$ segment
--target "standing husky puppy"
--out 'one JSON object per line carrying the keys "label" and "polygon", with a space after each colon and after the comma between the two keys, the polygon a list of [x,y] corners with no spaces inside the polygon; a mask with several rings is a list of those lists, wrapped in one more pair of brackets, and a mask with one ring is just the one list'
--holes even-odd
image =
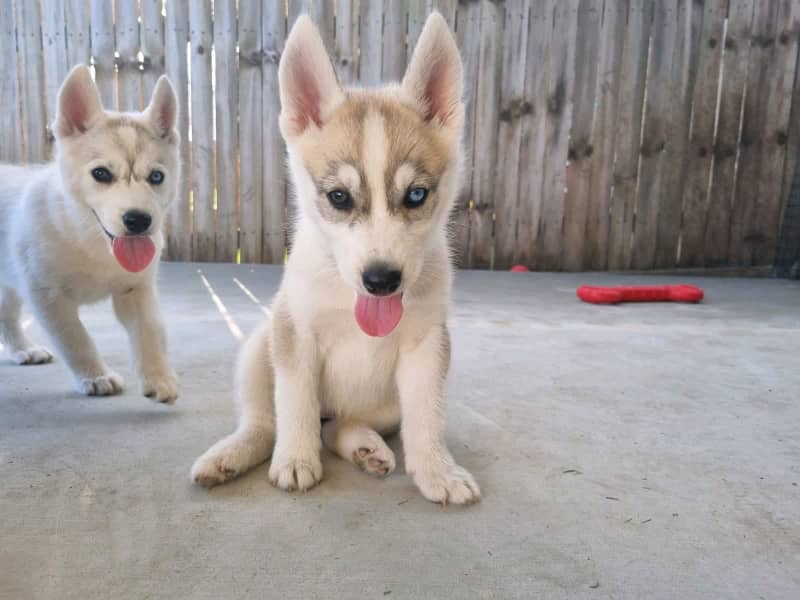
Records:
{"label": "standing husky puppy", "polygon": [[288,146],[290,168],[299,206],[296,235],[282,284],[274,302],[273,315],[244,345],[237,366],[238,429],[199,457],[192,470],[193,480],[207,486],[224,482],[272,456],[269,477],[273,484],[285,490],[307,490],[322,478],[321,441],[334,453],[374,475],[386,475],[395,468],[395,457],[381,436],[401,428],[407,467],[424,496],[434,502],[464,504],[479,500],[480,491],[472,476],[455,462],[445,444],[443,388],[450,358],[450,343],[446,321],[452,283],[446,229],[459,175],[463,107],[461,101],[461,64],[458,50],[443,18],[436,12],[427,21],[402,84],[374,90],[341,89],[318,32],[307,17],[299,17],[289,37],[279,68],[281,105],[280,128]]}
{"label": "standing husky puppy", "polygon": [[173,89],[166,78],[159,79],[147,110],[136,115],[104,112],[89,70],[81,65],[70,72],[59,93],[57,118],[54,124],[56,159],[51,165],[31,167],[0,165],[0,337],[17,364],[45,363],[52,359],[50,352],[30,342],[18,322],[23,299],[49,333],[59,355],[66,361],[79,391],[89,395],[107,395],[121,392],[123,381],[104,364],[78,316],[79,306],[112,296],[115,313],[129,333],[135,364],[141,377],[143,394],[160,402],[173,402],[177,396],[176,377],[166,361],[165,339],[155,292],[156,260],[163,243],[161,228],[167,204],[175,197],[179,176],[178,135],[174,128],[177,104]]}

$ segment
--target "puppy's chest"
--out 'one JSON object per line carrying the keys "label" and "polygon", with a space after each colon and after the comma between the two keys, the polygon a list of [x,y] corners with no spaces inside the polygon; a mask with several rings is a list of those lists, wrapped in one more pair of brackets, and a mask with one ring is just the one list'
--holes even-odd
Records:
{"label": "puppy's chest", "polygon": [[398,347],[392,338],[371,338],[356,328],[340,336],[331,335],[319,341],[322,354],[322,374],[321,389],[324,409],[332,413],[346,413],[381,405],[390,400],[396,395],[395,376],[398,354]]}

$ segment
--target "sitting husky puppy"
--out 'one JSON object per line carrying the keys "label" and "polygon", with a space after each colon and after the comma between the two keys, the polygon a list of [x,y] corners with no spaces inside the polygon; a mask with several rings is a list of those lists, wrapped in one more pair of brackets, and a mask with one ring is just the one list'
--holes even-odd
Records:
{"label": "sitting husky puppy", "polygon": [[70,72],[59,92],[57,117],[54,125],[56,161],[50,164],[29,167],[0,165],[0,338],[14,361],[20,364],[46,363],[53,359],[49,351],[30,342],[20,326],[20,307],[24,300],[51,337],[56,349],[69,368],[79,391],[88,395],[107,395],[122,392],[123,379],[105,366],[78,316],[79,306],[112,296],[115,313],[128,332],[144,395],[160,402],[173,402],[177,396],[176,377],[167,362],[164,333],[155,291],[157,257],[163,244],[161,227],[167,205],[175,197],[179,175],[179,136],[175,127],[177,100],[169,81],[163,76],[157,83],[149,106],[143,113],[125,114],[105,112],[88,68],[80,65]]}
{"label": "sitting husky puppy", "polygon": [[462,69],[458,50],[443,18],[436,12],[427,21],[402,84],[371,90],[341,89],[318,32],[308,17],[299,17],[287,41],[279,69],[281,105],[280,128],[288,146],[289,162],[299,208],[292,251],[271,316],[246,342],[238,359],[236,398],[240,413],[239,428],[200,456],[192,470],[193,480],[207,486],[221,483],[272,457],[269,479],[284,490],[307,490],[322,478],[321,441],[336,454],[374,475],[386,475],[395,468],[395,457],[381,436],[401,428],[407,468],[423,495],[434,502],[464,504],[479,500],[480,491],[472,476],[456,463],[445,445],[443,388],[451,354],[446,322],[452,277],[446,228],[457,187],[461,159],[460,142],[464,112],[460,97]]}

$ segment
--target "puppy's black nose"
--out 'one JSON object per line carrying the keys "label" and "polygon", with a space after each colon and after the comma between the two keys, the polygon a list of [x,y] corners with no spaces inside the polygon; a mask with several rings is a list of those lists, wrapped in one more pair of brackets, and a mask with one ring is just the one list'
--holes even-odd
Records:
{"label": "puppy's black nose", "polygon": [[401,271],[393,269],[385,265],[373,265],[365,270],[362,275],[362,279],[364,286],[369,293],[376,296],[382,296],[392,294],[399,288],[402,277]]}
{"label": "puppy's black nose", "polygon": [[140,234],[145,232],[150,227],[152,220],[151,216],[147,213],[137,210],[129,210],[123,214],[122,219],[123,223],[128,231],[133,234]]}

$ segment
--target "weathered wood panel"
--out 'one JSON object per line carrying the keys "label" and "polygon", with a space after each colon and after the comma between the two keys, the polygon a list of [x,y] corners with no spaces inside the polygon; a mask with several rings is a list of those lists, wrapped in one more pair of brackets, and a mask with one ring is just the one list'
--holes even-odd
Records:
{"label": "weathered wood panel", "polygon": [[177,196],[171,204],[166,233],[166,258],[174,260],[191,260],[191,232],[192,222],[190,198],[191,182],[191,149],[189,137],[189,107],[188,103],[189,89],[187,51],[189,40],[189,23],[188,0],[170,0],[166,13],[165,34],[165,72],[173,84],[178,100],[177,128],[181,139],[181,153],[182,171]]}
{"label": "weathered wood panel", "polygon": [[263,223],[261,231],[261,262],[283,265],[286,248],[289,241],[287,229],[289,207],[286,168],[286,153],[284,143],[278,128],[278,119],[280,112],[280,100],[278,90],[278,69],[279,59],[285,43],[285,31],[283,25],[283,15],[276,11],[265,11],[263,15],[263,31],[264,57],[262,87],[262,102],[259,107],[260,113],[254,113],[254,119],[259,119],[261,135],[263,142],[263,156],[262,163],[253,166],[261,170],[262,206]]}
{"label": "weathered wood panel", "polygon": [[22,142],[19,85],[17,62],[17,45],[14,14],[14,0],[0,0],[0,72],[4,73],[0,81],[0,106],[7,107],[0,112],[0,134],[3,140],[0,144],[0,161],[16,163],[22,160]]}
{"label": "weathered wood panel", "polygon": [[[242,262],[260,262],[262,239],[262,181],[261,170],[269,168],[262,159],[264,147],[262,140],[262,62],[277,59],[264,52],[262,46],[262,15],[261,6],[256,4],[241,4],[239,16],[239,90],[240,194],[240,239],[239,244]],[[273,29],[265,28],[269,33]]]}
{"label": "weathered wood panel", "polygon": [[115,28],[116,50],[118,54],[117,62],[118,108],[122,111],[136,111],[142,109],[142,74],[139,61],[140,39],[138,3],[127,0],[117,0],[115,14]]}
{"label": "weathered wood panel", "polygon": [[400,81],[404,74],[406,62],[406,4],[404,0],[383,0],[383,27],[381,69],[381,81]]}
{"label": "weathered wood panel", "polygon": [[214,179],[215,168],[213,131],[213,114],[211,64],[213,32],[210,5],[203,0],[190,0],[189,5],[190,35],[191,128],[192,144],[192,201],[193,215],[192,256],[194,261],[213,261],[215,240]]}
{"label": "weathered wood panel", "polygon": [[66,19],[64,2],[60,0],[45,0],[42,4],[43,9],[42,34],[44,69],[44,88],[46,108],[47,138],[47,155],[51,155],[51,147],[53,140],[51,128],[56,114],[58,91],[69,69],[67,61],[67,49],[65,35],[65,23]]}
{"label": "weathered wood panel", "polygon": [[17,39],[19,55],[20,100],[24,117],[23,121],[24,149],[22,156],[26,162],[42,162],[48,158],[47,126],[44,81],[44,69],[42,51],[41,20],[42,16],[38,2],[16,2]]}
{"label": "weathered wood panel", "polygon": [[[465,107],[465,123],[463,139],[464,155],[464,169],[459,193],[456,199],[451,222],[451,237],[456,264],[463,267],[468,264],[466,255],[470,231],[470,214],[473,195],[472,187],[474,164],[474,132],[478,71],[480,58],[480,45],[474,42],[480,38],[481,16],[481,5],[477,2],[467,2],[459,6],[457,30],[457,41],[463,61],[463,100]],[[412,50],[419,33],[412,40],[410,11],[409,18],[409,46]]]}
{"label": "weathered wood panel", "polygon": [[563,268],[567,270],[579,270],[583,267],[584,247],[589,206],[593,198],[592,181],[592,155],[597,142],[593,137],[598,90],[598,67],[602,58],[598,50],[603,50],[600,39],[602,16],[602,5],[591,0],[581,0],[578,11],[575,59],[575,87],[572,125],[568,152],[569,170],[565,200],[564,223]]}
{"label": "weathered wood panel", "polygon": [[[671,133],[671,125],[667,117],[671,110],[673,89],[672,68],[676,46],[682,44],[686,31],[679,19],[679,8],[675,3],[655,2],[647,79],[647,91],[645,103],[634,233],[632,250],[625,263],[636,269],[652,268],[655,257],[659,194],[665,170],[667,140]],[[679,0],[680,5],[688,0]]]}
{"label": "weathered wood panel", "polygon": [[378,0],[364,0],[361,4],[360,37],[359,68],[359,76],[361,84],[368,86],[374,86],[379,84],[381,80],[382,54],[382,16],[383,3]]}
{"label": "weathered wood panel", "polygon": [[774,47],[771,60],[772,71],[766,82],[767,86],[761,92],[766,96],[762,151],[759,156],[760,164],[757,202],[748,202],[749,214],[745,221],[749,226],[746,236],[744,263],[758,266],[774,264],[782,208],[784,204],[782,193],[792,96],[798,57],[798,37],[800,33],[800,0],[779,2]]}
{"label": "weathered wood panel", "polygon": [[143,104],[147,105],[158,78],[165,73],[165,45],[164,18],[162,14],[162,0],[141,0],[141,33],[142,41],[141,45],[142,59],[142,86]]}
{"label": "weathered wood panel", "polygon": [[754,0],[730,0],[723,58],[724,63],[718,112],[719,112],[716,137],[713,148],[713,175],[710,187],[702,259],[705,266],[714,267],[725,265],[728,260],[729,244],[735,185],[735,179],[742,106],[744,98],[754,6]]}
{"label": "weathered wood panel", "polygon": [[[725,9],[717,0],[708,0],[705,4],[705,20],[703,3],[690,1],[678,3],[677,16],[678,33],[672,63],[672,95],[666,116],[668,124],[665,139],[666,143],[663,160],[663,170],[657,202],[658,207],[656,231],[655,250],[652,266],[659,268],[672,268],[677,264],[686,170],[688,166],[686,156],[689,140],[693,100],[698,95],[693,92],[698,85],[713,88],[711,104],[715,105],[716,93],[718,86],[718,70],[707,73],[709,79],[701,80],[697,79],[702,33],[702,27],[704,23],[716,20],[722,25],[716,14]],[[720,39],[714,38],[706,43],[714,49],[721,47]],[[713,133],[714,114],[712,108],[711,129]],[[715,11],[715,4],[720,10]]]}
{"label": "weathered wood panel", "polygon": [[597,112],[592,133],[591,178],[589,207],[585,232],[583,269],[601,270],[606,268],[608,259],[609,218],[613,185],[614,153],[617,130],[617,111],[622,70],[622,59],[626,35],[629,1],[605,2],[602,30],[597,83]]}
{"label": "weathered wood panel", "polygon": [[91,57],[91,46],[90,15],[88,8],[87,0],[66,0],[66,22],[67,60],[68,70],[78,64],[89,64]]}
{"label": "weathered wood panel", "polygon": [[113,15],[113,3],[108,0],[91,0],[91,47],[96,81],[104,107],[111,110],[116,110],[117,106],[115,46]]}
{"label": "weathered wood panel", "polygon": [[215,154],[216,164],[216,205],[215,260],[221,262],[236,262],[238,247],[238,122],[238,93],[237,42],[238,32],[235,0],[216,0],[214,6],[214,18],[215,116],[216,138]]}
{"label": "weathered wood panel", "polygon": [[578,0],[561,0],[555,4],[550,50],[545,69],[545,84],[548,116],[545,125],[545,145],[542,196],[542,205],[537,243],[537,255],[534,263],[537,268],[545,270],[556,270],[560,268],[563,245],[563,227],[566,169],[570,129],[573,115],[574,72],[575,47],[578,7]]}
{"label": "weathered wood panel", "polygon": [[519,156],[521,136],[521,116],[528,105],[524,102],[526,54],[530,9],[526,0],[509,0],[505,5],[505,38],[503,47],[499,107],[499,120],[497,150],[494,188],[495,198],[495,246],[494,263],[497,268],[507,268],[516,259],[518,211]]}
{"label": "weathered wood panel", "polygon": [[470,235],[466,254],[468,265],[480,268],[490,268],[493,259],[494,183],[494,161],[490,158],[495,156],[497,147],[497,135],[500,69],[502,54],[503,14],[502,7],[489,0],[481,0],[481,26],[480,49],[475,116],[474,153],[479,159],[474,161],[472,182],[473,200],[470,223]]}
{"label": "weathered wood panel", "polygon": [[[697,82],[694,88],[692,107],[692,131],[688,146],[679,153],[685,164],[685,176],[677,175],[683,183],[682,225],[670,222],[660,238],[656,266],[662,268],[673,267],[676,263],[677,240],[673,243],[674,236],[680,235],[681,258],[677,261],[681,266],[690,267],[703,266],[696,261],[702,261],[707,217],[709,184],[711,175],[722,52],[724,45],[724,23],[727,13],[727,0],[707,0],[702,18],[702,27]],[[659,219],[659,233],[662,233],[663,219]],[[670,236],[669,240],[664,240],[664,235]],[[678,111],[685,111],[684,107],[679,107]],[[683,118],[684,112],[677,117]]]}
{"label": "weathered wood panel", "polygon": [[545,127],[547,123],[549,100],[546,82],[546,66],[554,32],[552,18],[555,0],[534,3],[529,20],[530,30],[528,37],[524,101],[526,105],[520,116],[521,121],[519,184],[517,238],[517,263],[532,266],[536,261],[540,218],[542,213],[546,143]]}
{"label": "weathered wood panel", "polygon": [[361,0],[336,0],[336,25],[334,62],[339,78],[344,85],[350,85],[356,83],[358,78],[359,8]]}

